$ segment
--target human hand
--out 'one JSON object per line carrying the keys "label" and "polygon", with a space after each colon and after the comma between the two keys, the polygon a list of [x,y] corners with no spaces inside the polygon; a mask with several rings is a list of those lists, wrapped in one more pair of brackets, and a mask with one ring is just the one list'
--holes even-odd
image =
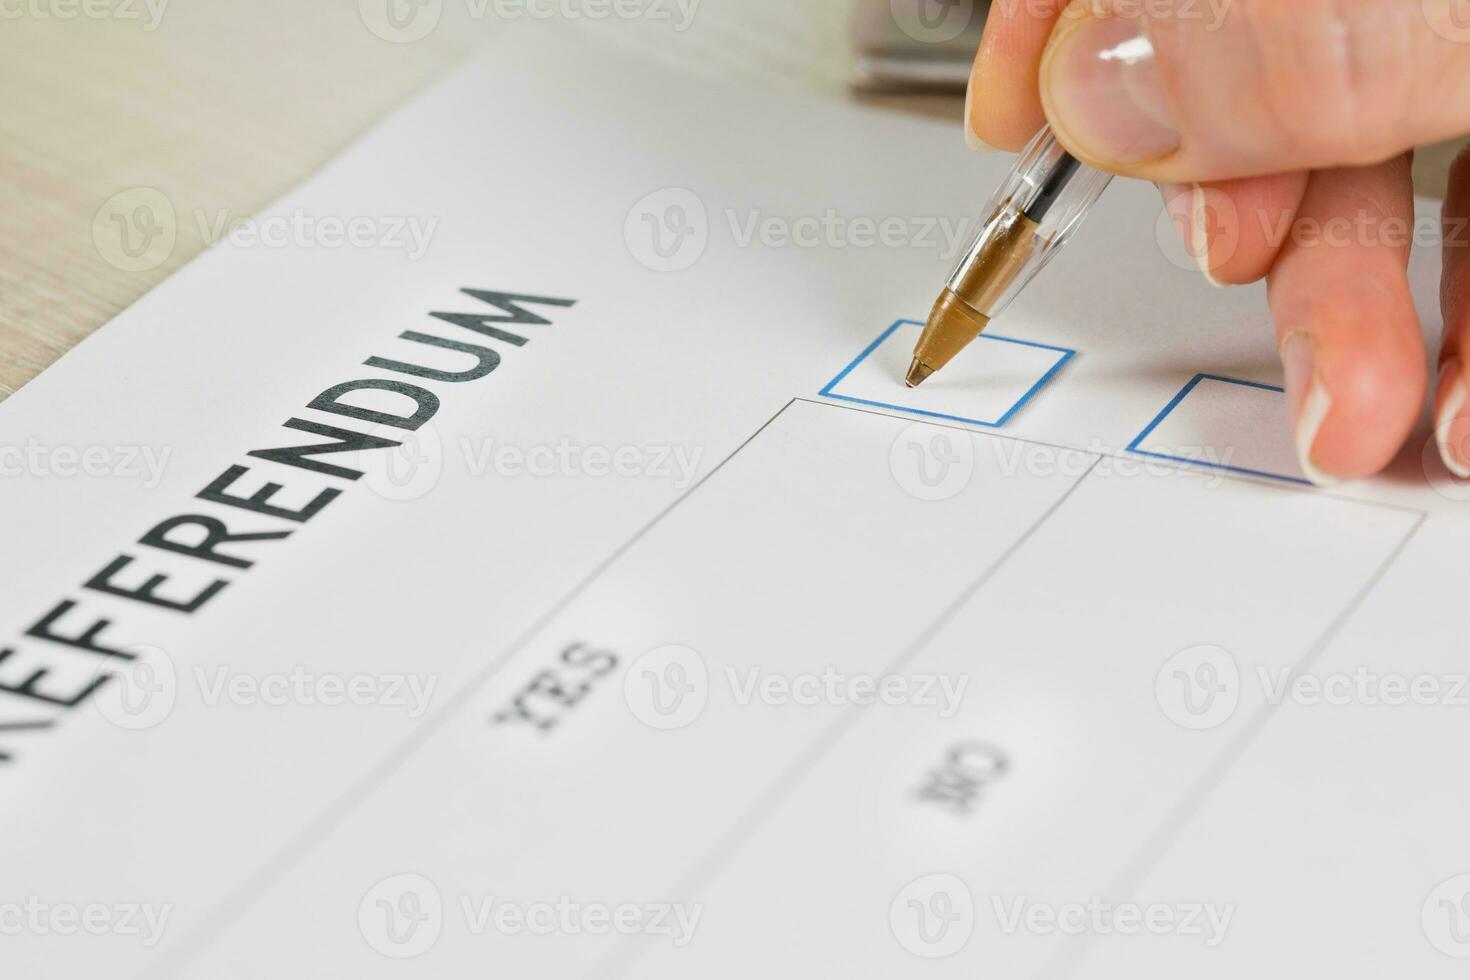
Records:
{"label": "human hand", "polygon": [[[1456,18],[1456,0],[1003,0],[993,0],[966,107],[966,127],[973,145],[1018,150],[1046,121],[1074,155],[1101,169],[1157,181],[1204,275],[1216,285],[1245,284],[1266,276],[1298,451],[1306,472],[1319,484],[1372,474],[1390,462],[1418,419],[1427,386],[1425,351],[1405,272],[1415,230],[1410,166],[1413,146],[1470,132],[1470,19]],[[1470,157],[1457,159],[1444,209],[1442,303],[1445,324],[1434,413],[1441,456],[1455,474],[1470,478],[1470,232]]]}

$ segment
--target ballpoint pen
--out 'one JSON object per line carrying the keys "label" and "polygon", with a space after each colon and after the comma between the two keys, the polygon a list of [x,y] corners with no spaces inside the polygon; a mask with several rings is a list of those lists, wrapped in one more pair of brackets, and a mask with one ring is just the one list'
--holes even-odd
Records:
{"label": "ballpoint pen", "polygon": [[916,388],[972,342],[1065,244],[1113,176],[1084,165],[1064,150],[1049,127],[1043,127],[1024,151],[990,203],[990,215],[978,237],[964,255],[933,308],[918,343],[905,383]]}

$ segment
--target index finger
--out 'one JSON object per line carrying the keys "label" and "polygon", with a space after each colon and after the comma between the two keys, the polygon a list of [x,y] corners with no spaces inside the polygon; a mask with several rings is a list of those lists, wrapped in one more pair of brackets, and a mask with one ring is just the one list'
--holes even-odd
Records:
{"label": "index finger", "polygon": [[1064,0],[991,0],[982,42],[970,79],[966,108],[966,131],[972,146],[1019,151],[1046,122],[1039,95],[1039,68],[1042,55],[1053,28],[1066,5]]}

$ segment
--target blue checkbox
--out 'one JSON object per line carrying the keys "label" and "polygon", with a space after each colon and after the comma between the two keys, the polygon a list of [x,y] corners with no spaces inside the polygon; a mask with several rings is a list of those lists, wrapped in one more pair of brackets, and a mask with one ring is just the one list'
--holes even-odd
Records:
{"label": "blue checkbox", "polygon": [[1311,486],[1302,472],[1292,440],[1284,389],[1276,385],[1203,373],[1195,375],[1164,407],[1127,448],[1134,454],[1211,469]]}
{"label": "blue checkbox", "polygon": [[907,389],[903,381],[923,324],[913,320],[900,320],[891,325],[820,391],[821,397],[931,418],[993,428],[1003,427],[1047,386],[1077,352],[1068,348],[988,333],[983,334],[943,370],[917,389]]}

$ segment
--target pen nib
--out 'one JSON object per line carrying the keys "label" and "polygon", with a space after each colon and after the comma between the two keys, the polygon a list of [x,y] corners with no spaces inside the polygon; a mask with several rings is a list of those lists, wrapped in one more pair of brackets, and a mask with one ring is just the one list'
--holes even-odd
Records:
{"label": "pen nib", "polygon": [[934,373],[934,369],[925,364],[916,357],[912,362],[905,379],[906,386],[910,388],[917,388]]}

